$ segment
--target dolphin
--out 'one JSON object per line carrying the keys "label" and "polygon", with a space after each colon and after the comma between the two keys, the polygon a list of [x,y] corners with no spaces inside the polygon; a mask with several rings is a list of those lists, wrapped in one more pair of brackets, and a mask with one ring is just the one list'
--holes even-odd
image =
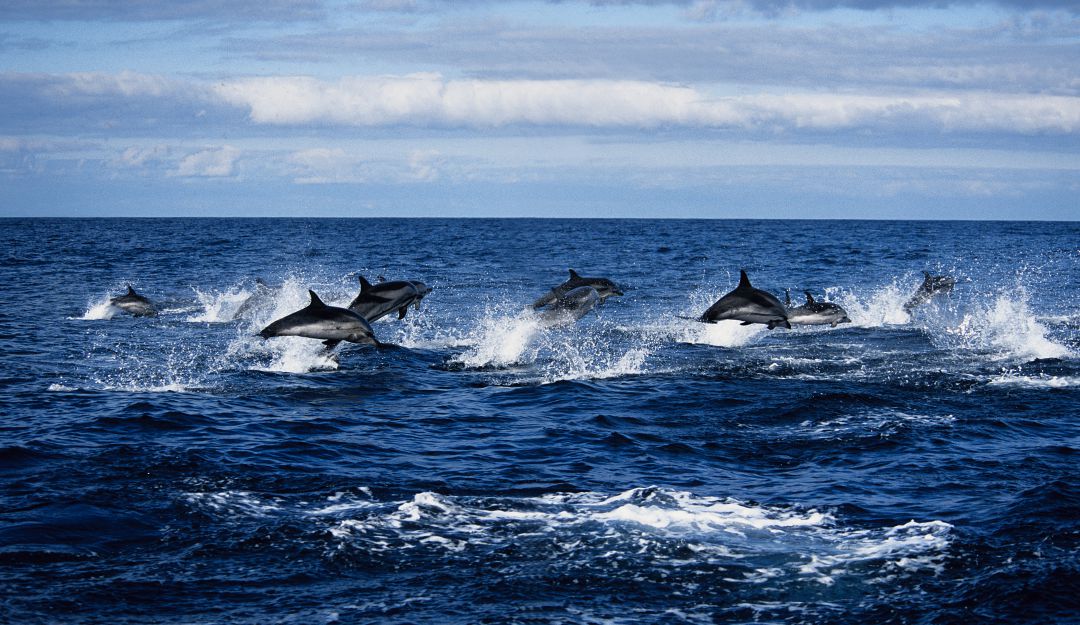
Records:
{"label": "dolphin", "polygon": [[556,303],[558,299],[568,292],[579,287],[586,286],[592,287],[597,293],[601,303],[609,297],[623,295],[621,288],[608,278],[600,277],[582,277],[570,268],[569,273],[569,280],[553,288],[547,293],[532,304],[532,308],[537,309]]}
{"label": "dolphin", "polygon": [[564,293],[542,313],[542,319],[550,323],[569,322],[579,319],[595,307],[602,301],[598,291],[590,286],[580,286]]}
{"label": "dolphin", "polygon": [[745,270],[741,270],[740,282],[736,288],[719,299],[697,320],[708,323],[729,319],[743,321],[742,325],[749,325],[755,323],[765,324],[771,330],[778,326],[791,328],[786,309],[776,297],[751,285]]}
{"label": "dolphin", "polygon": [[265,339],[278,336],[296,336],[321,339],[330,350],[342,341],[355,343],[379,345],[370,325],[362,316],[348,309],[325,305],[314,291],[309,290],[311,300],[308,306],[273,322],[258,333]]}
{"label": "dolphin", "polygon": [[392,312],[397,311],[399,319],[404,319],[409,306],[419,307],[420,302],[427,294],[431,292],[431,288],[419,281],[401,281],[383,282],[373,285],[362,276],[358,276],[361,287],[360,292],[348,306],[349,309],[365,318],[370,324]]}
{"label": "dolphin", "polygon": [[266,284],[261,278],[257,277],[255,280],[256,285],[255,292],[243,301],[233,314],[232,319],[244,319],[252,316],[261,311],[270,307],[273,303],[273,299],[280,291],[280,287],[272,287]]}
{"label": "dolphin", "polygon": [[127,294],[110,299],[110,304],[126,312],[138,317],[145,316],[157,316],[157,311],[153,304],[145,297],[136,293],[130,284],[127,284]]}
{"label": "dolphin", "polygon": [[955,284],[955,279],[946,275],[933,276],[927,271],[923,271],[924,275],[924,281],[909,300],[903,306],[904,310],[909,313],[917,306],[927,302],[936,295],[940,293],[946,294],[950,293]]}
{"label": "dolphin", "polygon": [[815,301],[810,291],[804,291],[806,298],[806,304],[796,307],[791,307],[790,293],[785,290],[785,305],[787,309],[788,321],[793,324],[802,325],[830,325],[834,327],[841,323],[847,323],[851,322],[845,310],[839,305],[829,302],[823,302]]}

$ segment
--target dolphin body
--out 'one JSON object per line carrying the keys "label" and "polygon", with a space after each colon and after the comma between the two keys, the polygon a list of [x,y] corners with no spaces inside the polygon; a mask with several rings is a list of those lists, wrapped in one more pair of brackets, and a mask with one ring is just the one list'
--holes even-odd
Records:
{"label": "dolphin body", "polygon": [[543,313],[541,318],[545,321],[550,323],[571,322],[579,319],[598,305],[601,301],[601,297],[598,291],[591,286],[580,286],[564,293],[555,300]]}
{"label": "dolphin body", "polygon": [[839,305],[829,302],[820,302],[815,300],[809,291],[804,291],[806,298],[806,304],[792,308],[789,293],[785,292],[785,303],[789,323],[799,325],[830,325],[834,327],[841,323],[847,323],[851,322],[845,310]]}
{"label": "dolphin body", "polygon": [[373,285],[360,275],[359,280],[361,287],[360,292],[349,305],[348,309],[358,314],[371,323],[397,310],[399,320],[404,318],[410,306],[418,307],[424,296],[431,292],[431,288],[419,281],[401,281],[383,282]]}
{"label": "dolphin body", "polygon": [[949,294],[955,285],[955,279],[946,275],[934,276],[924,270],[924,281],[909,300],[903,306],[904,310],[909,313],[916,307],[927,302],[936,295],[940,293]]}
{"label": "dolphin body", "polygon": [[781,302],[773,295],[752,286],[745,271],[741,269],[740,282],[736,288],[719,299],[702,314],[698,321],[712,323],[722,320],[734,320],[743,321],[742,325],[749,325],[755,323],[765,324],[771,330],[778,326],[791,327],[786,310]]}
{"label": "dolphin body", "polygon": [[153,304],[145,297],[136,293],[129,283],[127,286],[128,290],[126,294],[121,296],[115,297],[110,300],[111,305],[137,317],[148,316],[157,316],[157,311]]}
{"label": "dolphin body", "polygon": [[322,339],[327,348],[331,349],[343,341],[355,343],[379,345],[368,321],[355,312],[345,308],[329,306],[322,302],[314,291],[309,290],[311,301],[308,306],[273,322],[258,334],[265,339],[278,336],[296,336],[309,338]]}
{"label": "dolphin body", "polygon": [[568,280],[552,289],[533,303],[531,308],[538,309],[556,303],[560,298],[570,291],[585,286],[591,287],[596,291],[601,303],[609,297],[623,295],[621,288],[608,278],[600,277],[582,277],[570,268]]}

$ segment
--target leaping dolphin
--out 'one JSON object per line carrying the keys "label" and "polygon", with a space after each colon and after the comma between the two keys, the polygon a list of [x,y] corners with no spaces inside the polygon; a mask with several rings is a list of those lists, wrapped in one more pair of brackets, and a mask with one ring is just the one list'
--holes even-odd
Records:
{"label": "leaping dolphin", "polygon": [[258,334],[265,339],[278,336],[295,336],[318,339],[322,339],[327,348],[331,349],[342,341],[363,344],[379,345],[370,325],[362,316],[348,309],[325,305],[314,291],[309,290],[311,300],[308,306],[273,322]]}
{"label": "leaping dolphin", "polygon": [[419,307],[420,302],[427,294],[431,292],[431,288],[418,281],[401,281],[383,282],[373,285],[362,276],[358,276],[361,287],[360,292],[349,305],[348,309],[358,314],[371,323],[397,310],[399,319],[405,318],[409,306]]}
{"label": "leaping dolphin", "polygon": [[136,293],[130,284],[127,284],[127,294],[110,299],[110,304],[124,311],[137,317],[146,316],[157,316],[157,311],[153,304],[145,297]]}
{"label": "leaping dolphin", "polygon": [[578,320],[600,303],[601,299],[598,291],[590,286],[581,286],[570,290],[558,297],[543,313],[542,318],[549,323],[570,322]]}
{"label": "leaping dolphin", "polygon": [[570,291],[583,286],[592,287],[598,294],[600,303],[612,296],[623,296],[621,288],[608,278],[600,277],[583,277],[573,270],[569,268],[569,280],[553,288],[547,293],[532,304],[533,309],[538,309],[556,303],[558,299]]}
{"label": "leaping dolphin", "polygon": [[785,303],[789,323],[800,325],[830,325],[834,327],[841,323],[847,323],[851,322],[845,310],[835,303],[815,301],[810,291],[804,291],[806,298],[806,304],[796,307],[791,307],[790,293],[785,290]]}
{"label": "leaping dolphin", "polygon": [[903,306],[904,310],[909,313],[917,306],[927,302],[938,294],[949,294],[955,285],[955,279],[946,275],[933,276],[927,271],[923,271],[924,275],[924,281],[909,300]]}
{"label": "leaping dolphin", "polygon": [[721,320],[741,320],[743,326],[755,323],[765,324],[771,330],[778,326],[791,328],[786,309],[775,296],[752,286],[745,271],[741,269],[740,282],[736,288],[716,301],[698,320],[707,323],[714,323]]}

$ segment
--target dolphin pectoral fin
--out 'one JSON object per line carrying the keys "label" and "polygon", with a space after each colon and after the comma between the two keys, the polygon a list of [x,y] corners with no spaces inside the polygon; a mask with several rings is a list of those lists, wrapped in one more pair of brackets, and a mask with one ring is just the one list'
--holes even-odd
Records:
{"label": "dolphin pectoral fin", "polygon": [[325,347],[326,347],[326,351],[331,351],[342,341],[337,339],[327,339],[322,342]]}
{"label": "dolphin pectoral fin", "polygon": [[404,319],[406,315],[408,308],[407,306],[399,309],[399,313],[398,316],[399,320]]}
{"label": "dolphin pectoral fin", "polygon": [[[747,326],[752,325],[752,322],[748,321],[744,321],[739,325],[743,326]],[[769,329],[773,329],[773,322],[769,322]]]}

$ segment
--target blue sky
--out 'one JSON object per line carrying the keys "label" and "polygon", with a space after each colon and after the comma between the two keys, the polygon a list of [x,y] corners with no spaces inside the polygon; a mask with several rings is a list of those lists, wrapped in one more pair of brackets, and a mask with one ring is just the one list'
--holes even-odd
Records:
{"label": "blue sky", "polygon": [[543,2],[466,0],[142,1],[7,0],[0,8],[0,216],[453,216],[1080,219],[1080,1],[816,0],[612,0]]}

